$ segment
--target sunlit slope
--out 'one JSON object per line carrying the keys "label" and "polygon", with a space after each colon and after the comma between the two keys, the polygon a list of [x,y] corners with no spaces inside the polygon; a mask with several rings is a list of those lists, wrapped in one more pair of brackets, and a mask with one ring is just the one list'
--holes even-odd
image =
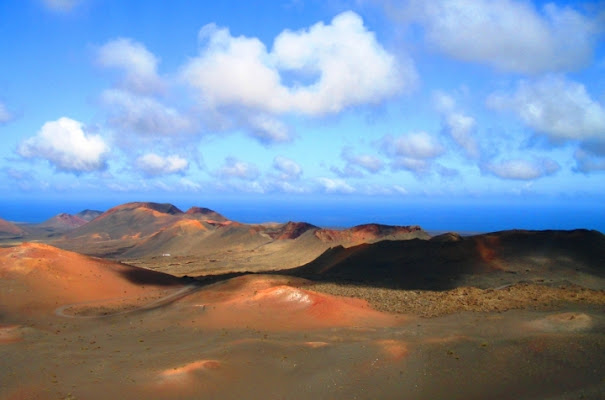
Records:
{"label": "sunlit slope", "polygon": [[11,312],[47,312],[65,304],[98,301],[117,301],[121,299],[141,299],[158,296],[161,292],[184,285],[182,281],[172,276],[110,261],[94,258],[63,250],[48,245],[33,243],[27,243],[17,246],[0,250],[0,304],[4,310]]}

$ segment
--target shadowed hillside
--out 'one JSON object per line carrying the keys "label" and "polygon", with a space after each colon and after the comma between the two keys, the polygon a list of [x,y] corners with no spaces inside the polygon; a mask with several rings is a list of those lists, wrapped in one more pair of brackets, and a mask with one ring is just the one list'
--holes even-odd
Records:
{"label": "shadowed hillside", "polygon": [[340,246],[328,250],[312,262],[298,268],[283,272],[288,274],[317,280],[342,281],[406,289],[425,289],[442,290],[464,285],[483,287],[495,287],[523,281],[533,281],[543,283],[570,282],[591,288],[602,288],[605,281],[605,236],[597,231],[575,230],[571,231],[506,231],[463,238],[457,235],[442,235],[430,240],[386,241],[347,248]]}

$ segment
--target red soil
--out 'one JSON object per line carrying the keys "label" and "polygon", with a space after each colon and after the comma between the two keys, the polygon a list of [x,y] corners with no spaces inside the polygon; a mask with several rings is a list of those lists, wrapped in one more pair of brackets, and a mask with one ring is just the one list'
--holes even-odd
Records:
{"label": "red soil", "polygon": [[0,304],[10,310],[24,312],[48,312],[64,304],[109,300],[115,302],[120,299],[138,299],[142,301],[159,296],[168,289],[181,285],[177,278],[113,262],[85,256],[42,244],[26,243],[19,246],[0,250]]}
{"label": "red soil", "polygon": [[300,279],[274,276],[250,275],[236,278],[213,285],[182,301],[202,313],[196,320],[195,324],[210,328],[249,328],[266,330],[289,331],[335,327],[364,327],[393,326],[399,323],[402,319],[389,314],[379,312],[369,307],[366,301],[358,299],[333,296],[302,289],[306,281]]}

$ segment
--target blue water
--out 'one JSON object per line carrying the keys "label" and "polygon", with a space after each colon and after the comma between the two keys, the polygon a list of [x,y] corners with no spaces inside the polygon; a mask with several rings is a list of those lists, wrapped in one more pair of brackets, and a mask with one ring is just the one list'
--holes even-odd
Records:
{"label": "blue water", "polygon": [[[598,202],[558,201],[531,202],[518,200],[512,201],[464,201],[450,202],[423,199],[411,200],[368,198],[334,197],[312,200],[301,197],[276,199],[261,196],[241,198],[232,196],[224,198],[180,198],[170,202],[184,211],[191,206],[199,206],[211,208],[231,219],[246,223],[304,221],[320,226],[344,227],[373,222],[386,224],[419,225],[429,231],[485,232],[509,229],[573,229],[578,228],[595,229],[605,233],[605,206]],[[140,198],[115,200],[109,199],[49,199],[30,198],[17,200],[0,199],[0,218],[20,222],[41,222],[61,212],[74,214],[87,208],[104,211],[116,205],[129,201],[140,201]],[[149,199],[149,201],[168,202],[165,198]]]}

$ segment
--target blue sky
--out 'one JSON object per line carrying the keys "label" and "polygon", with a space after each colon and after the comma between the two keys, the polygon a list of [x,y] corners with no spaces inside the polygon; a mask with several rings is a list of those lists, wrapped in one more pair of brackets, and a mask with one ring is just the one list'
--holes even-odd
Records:
{"label": "blue sky", "polygon": [[[379,211],[358,215],[387,222],[418,223],[408,211],[428,204],[447,215],[448,207],[491,207],[491,211],[528,208],[530,215],[548,209],[538,224],[523,222],[527,214],[515,213],[488,227],[605,227],[605,2],[488,0],[410,1],[371,0],[222,2],[82,0],[8,0],[0,3],[0,184],[5,204],[51,199],[53,204],[76,202],[98,207],[136,200],[169,201],[181,206],[200,205],[244,210],[247,203],[281,212],[262,216],[280,219],[301,204],[335,204],[355,212],[370,207]],[[314,219],[310,205],[292,219]],[[460,219],[460,215],[433,226],[443,230]],[[19,219],[12,205],[0,217]],[[570,219],[565,210],[576,210],[581,217]],[[393,211],[408,207],[407,213]]]}

